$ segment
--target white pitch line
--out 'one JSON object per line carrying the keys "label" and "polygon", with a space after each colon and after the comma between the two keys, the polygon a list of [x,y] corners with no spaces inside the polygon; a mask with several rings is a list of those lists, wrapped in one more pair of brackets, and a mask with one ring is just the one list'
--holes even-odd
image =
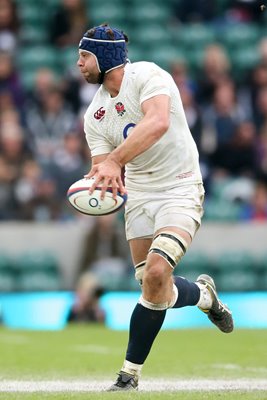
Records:
{"label": "white pitch line", "polygon": [[119,354],[120,350],[121,349],[112,348],[106,347],[108,346],[89,345],[76,345],[72,347],[72,350],[79,352],[86,353],[92,353],[105,355],[114,354]]}
{"label": "white pitch line", "polygon": [[[206,379],[186,380],[178,379],[166,380],[153,378],[155,379],[144,380],[140,381],[139,390],[143,392],[157,392],[164,391],[168,392],[183,391],[267,391],[267,380],[259,379],[242,379],[228,380]],[[99,392],[104,391],[114,382],[110,381],[96,380],[80,381],[76,380],[70,381],[59,380],[55,381],[30,381],[8,380],[3,380],[0,384],[0,392]]]}

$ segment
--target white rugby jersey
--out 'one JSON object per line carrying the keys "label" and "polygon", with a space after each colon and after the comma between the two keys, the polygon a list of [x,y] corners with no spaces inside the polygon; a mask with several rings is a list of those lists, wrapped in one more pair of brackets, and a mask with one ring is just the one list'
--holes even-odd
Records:
{"label": "white rugby jersey", "polygon": [[102,84],[85,114],[85,134],[92,156],[109,153],[124,141],[131,133],[133,128],[144,116],[141,109],[141,104],[146,100],[157,95],[164,94],[170,96],[171,102],[170,124],[168,129],[161,139],[140,155],[136,157],[125,166],[125,183],[127,189],[147,191],[159,191],[177,186],[182,184],[201,183],[202,179],[199,166],[198,153],[196,145],[189,130],[178,89],[170,74],[153,63],[147,62],[138,62],[125,65],[125,71],[119,94],[113,99]]}

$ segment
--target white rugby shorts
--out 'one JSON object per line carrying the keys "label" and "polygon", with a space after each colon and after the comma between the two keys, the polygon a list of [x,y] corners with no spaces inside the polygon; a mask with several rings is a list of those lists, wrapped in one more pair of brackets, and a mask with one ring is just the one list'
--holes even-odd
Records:
{"label": "white rugby shorts", "polygon": [[186,231],[193,238],[201,223],[201,219],[203,214],[204,189],[203,184],[192,184],[190,185],[184,185],[160,192],[150,192],[132,191],[128,192],[128,198],[125,209],[125,227],[127,240],[145,237],[152,238],[155,232],[163,228],[172,226],[180,228]]}

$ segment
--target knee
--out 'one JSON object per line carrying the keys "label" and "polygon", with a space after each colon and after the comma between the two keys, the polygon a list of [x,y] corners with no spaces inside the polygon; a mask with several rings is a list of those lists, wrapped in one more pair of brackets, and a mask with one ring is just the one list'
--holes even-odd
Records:
{"label": "knee", "polygon": [[157,262],[158,263],[153,263],[153,265],[147,265],[144,272],[143,279],[143,284],[149,286],[149,287],[160,288],[164,283],[167,277],[166,275],[165,266],[161,264],[163,263]]}

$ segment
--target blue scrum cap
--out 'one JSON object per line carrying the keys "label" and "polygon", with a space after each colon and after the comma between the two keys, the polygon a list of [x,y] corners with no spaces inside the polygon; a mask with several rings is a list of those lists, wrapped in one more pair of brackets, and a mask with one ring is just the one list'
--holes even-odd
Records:
{"label": "blue scrum cap", "polygon": [[85,33],[79,44],[79,49],[86,51],[92,54],[96,57],[98,68],[100,73],[106,73],[125,64],[127,61],[127,50],[126,43],[128,40],[127,36],[121,31],[115,28],[111,28],[110,26],[104,24],[91,29]]}

